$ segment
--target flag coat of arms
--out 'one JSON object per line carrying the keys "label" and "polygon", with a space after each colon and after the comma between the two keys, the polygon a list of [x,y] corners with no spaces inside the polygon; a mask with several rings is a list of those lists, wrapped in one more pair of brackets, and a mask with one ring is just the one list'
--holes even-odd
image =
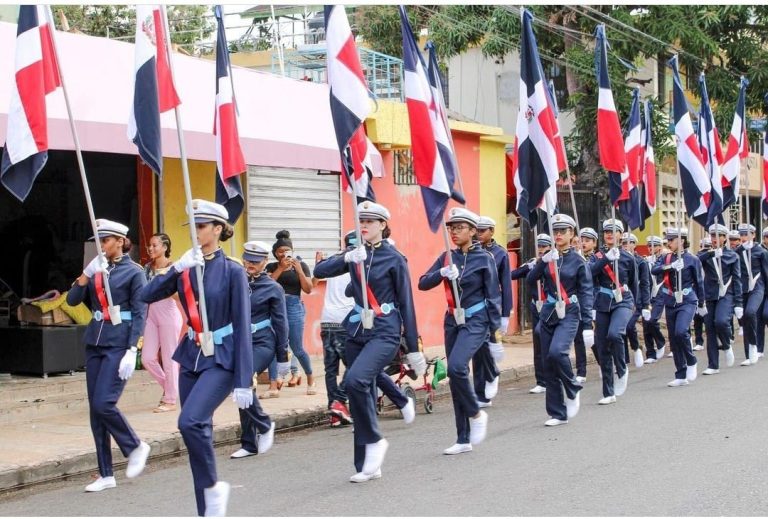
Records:
{"label": "flag coat of arms", "polygon": [[11,96],[8,118],[7,135],[0,164],[0,181],[16,198],[23,202],[31,191],[34,181],[47,162],[48,154],[48,128],[46,96],[62,85],[55,56],[52,32],[54,28],[48,17],[48,6],[22,5],[19,9],[15,57],[15,77],[11,87]]}

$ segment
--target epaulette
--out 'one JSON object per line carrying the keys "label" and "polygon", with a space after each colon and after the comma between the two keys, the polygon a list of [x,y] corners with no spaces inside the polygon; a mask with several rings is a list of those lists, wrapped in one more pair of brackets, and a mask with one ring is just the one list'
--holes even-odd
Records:
{"label": "epaulette", "polygon": [[135,267],[142,272],[144,272],[144,267],[141,266],[141,265],[129,258],[129,263],[127,264],[131,265]]}
{"label": "epaulette", "polygon": [[229,256],[225,254],[224,257],[229,260],[234,262],[240,266],[244,268],[244,266],[241,259],[239,258]]}

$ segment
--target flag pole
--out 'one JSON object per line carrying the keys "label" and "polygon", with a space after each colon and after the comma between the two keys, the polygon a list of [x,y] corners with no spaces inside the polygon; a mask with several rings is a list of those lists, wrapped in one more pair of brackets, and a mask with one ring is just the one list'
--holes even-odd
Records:
{"label": "flag pole", "polygon": [[[555,308],[558,318],[563,319],[565,316],[565,307],[560,288],[560,267],[555,260],[555,281],[556,285],[555,290],[557,294],[557,299]],[[556,246],[551,219],[554,212],[551,201],[546,192],[544,196],[545,200],[548,226],[553,245],[553,249],[556,250]]]}
{"label": "flag pole", "polygon": [[[197,239],[190,180],[187,159],[180,109],[178,105],[174,109],[179,147],[181,165],[187,212],[188,216],[191,242],[193,249],[197,249],[199,244]],[[204,267],[196,266],[195,271],[198,282],[199,307],[203,330],[203,336],[199,338],[202,351],[205,356],[212,356],[214,347],[213,340],[209,327],[203,278]],[[170,44],[170,34],[166,6],[162,5],[161,13],[166,34],[166,49],[171,76],[175,78],[173,59]]]}
{"label": "flag pole", "polygon": [[[107,263],[106,256],[100,242],[91,195],[85,169],[79,137],[76,128],[66,85],[60,62],[56,40],[56,31],[50,5],[46,5],[45,11],[47,20],[51,28],[51,34],[52,48],[61,85],[66,107],[77,160],[85,197],[90,222],[98,255],[102,258],[103,263]],[[104,272],[104,287],[107,299],[109,319],[115,325],[122,323],[119,307],[114,306],[109,281],[109,272]]]}
{"label": "flag pole", "polygon": [[[681,232],[681,218],[680,195],[682,187],[681,188],[680,170],[679,161],[676,156],[675,162],[676,162],[677,181],[676,200],[675,214],[676,216],[676,227],[679,242],[677,252],[677,259],[682,260],[682,248],[683,242]],[[677,289],[675,292],[675,299],[677,304],[681,304],[683,299],[682,287],[682,270],[677,270]],[[679,141],[675,135],[676,144],[679,146]]]}
{"label": "flag pole", "polygon": [[[745,202],[746,224],[748,227],[750,224],[750,203],[749,194],[750,190],[749,183],[749,178],[751,170],[750,164],[748,159],[740,159],[747,164],[747,173],[745,176]],[[747,251],[747,270],[749,282],[749,291],[751,292],[754,288],[757,278],[752,276],[752,260],[751,247]],[[754,247],[754,239],[752,244]]]}
{"label": "flag pole", "polygon": [[[347,161],[346,153],[351,159],[351,151],[349,147],[349,142],[345,149],[345,155],[342,159],[342,167],[345,171],[341,173],[346,176],[348,183],[352,189],[353,203],[353,210],[355,230],[358,246],[363,246],[359,217],[358,198],[357,188],[354,177],[354,170],[348,175],[349,160]],[[364,329],[373,329],[374,316],[369,306],[367,291],[368,293],[368,288],[364,262],[360,264],[359,270],[361,279],[363,310],[361,317],[361,323]]]}

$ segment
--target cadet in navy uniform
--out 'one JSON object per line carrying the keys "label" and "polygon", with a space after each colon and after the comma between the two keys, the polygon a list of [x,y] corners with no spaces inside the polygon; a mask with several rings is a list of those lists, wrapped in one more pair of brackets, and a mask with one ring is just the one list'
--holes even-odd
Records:
{"label": "cadet in navy uniform", "polygon": [[[339,276],[349,272],[352,296],[355,300],[355,307],[342,322],[348,333],[345,352],[348,369],[345,375],[345,383],[354,425],[354,464],[357,472],[349,480],[353,482],[363,482],[381,477],[381,467],[389,444],[379,432],[375,406],[377,377],[391,361],[398,350],[402,330],[408,351],[406,355],[408,363],[419,377],[426,371],[426,362],[419,348],[416,320],[407,261],[382,235],[388,224],[390,213],[384,206],[371,202],[363,202],[357,206],[361,236],[365,244],[320,261],[315,267],[314,276],[319,279]],[[363,307],[363,289],[360,269],[363,267],[367,284],[366,293],[370,309],[373,313],[372,326]]]}
{"label": "cadet in navy uniform", "polygon": [[[766,304],[766,299],[768,299],[768,291],[766,291],[762,307],[762,311],[760,313],[760,319],[758,323],[757,346],[758,351],[757,356],[758,359],[764,357],[765,326],[768,324],[768,304]],[[768,253],[768,227],[762,231],[762,241],[761,246],[764,250],[764,254]]]}
{"label": "cadet in navy uniform", "polygon": [[[497,273],[501,288],[501,333],[506,333],[512,308],[512,295],[511,276],[509,258],[506,248],[501,246],[493,239],[496,223],[492,218],[485,216],[480,216],[478,220],[477,237],[482,247],[493,255],[497,268]],[[479,349],[473,358],[473,369],[474,389],[481,407],[491,406],[491,401],[498,392],[499,372],[496,362],[500,362],[505,354],[502,344],[491,341]],[[494,350],[490,350],[493,344]]]}
{"label": "cadet in navy uniform", "polygon": [[[595,292],[595,343],[598,349],[602,376],[603,398],[597,403],[604,405],[616,402],[616,397],[624,394],[628,381],[628,371],[624,352],[624,338],[628,323],[634,311],[635,301],[633,294],[638,294],[637,266],[634,257],[627,252],[616,247],[623,231],[623,225],[619,220],[609,219],[603,222],[603,232],[604,248],[593,255],[590,264]],[[615,363],[617,379],[614,387],[613,368]],[[616,302],[617,291],[621,292],[621,302]],[[617,263],[619,272],[613,271]]]}
{"label": "cadet in navy uniform", "polygon": [[[731,345],[731,327],[733,314],[740,319],[743,314],[740,262],[737,254],[726,246],[727,227],[720,224],[714,224],[709,227],[713,249],[699,254],[704,276],[704,291],[707,313],[704,318],[707,338],[708,367],[701,374],[706,375],[719,374],[719,350],[726,350],[726,366],[731,367],[734,363],[734,354]],[[720,284],[726,288],[724,295],[720,295]]]}
{"label": "cadet in navy uniform", "polygon": [[634,353],[634,363],[637,368],[643,367],[644,361],[642,351],[640,345],[636,327],[637,322],[641,316],[650,318],[650,268],[644,258],[635,252],[635,248],[637,244],[637,237],[631,233],[624,233],[622,240],[622,247],[634,257],[637,267],[638,281],[637,285],[638,289],[637,293],[633,294],[635,301],[635,309],[628,323],[625,339],[625,358],[629,360],[629,347],[631,347]]}
{"label": "cadet in navy uniform", "polygon": [[[646,348],[646,357],[645,364],[651,364],[655,363],[663,358],[666,344],[666,341],[660,327],[659,320],[664,310],[664,298],[660,291],[663,275],[660,274],[656,275],[650,274],[651,290],[651,307],[650,314],[643,313],[643,332]],[[657,258],[661,256],[662,252],[662,239],[658,236],[650,235],[646,240],[650,253],[645,259],[648,264],[649,271],[655,265]]]}
{"label": "cadet in navy uniform", "polygon": [[[579,411],[582,385],[577,383],[572,370],[569,355],[570,347],[581,324],[585,346],[590,347],[594,342],[591,313],[594,294],[591,274],[583,257],[570,244],[576,230],[575,221],[569,215],[557,214],[551,218],[556,248],[545,254],[528,275],[529,280],[543,280],[547,298],[540,314],[539,328],[546,385],[546,409],[551,418],[545,422],[545,426],[555,426],[568,423]],[[559,293],[565,306],[563,317],[559,316],[556,307]],[[559,267],[559,287],[556,272]]]}
{"label": "cadet in navy uniform", "polygon": [[[744,329],[744,347],[746,360],[742,362],[740,366],[749,366],[758,362],[757,337],[757,329],[760,310],[765,294],[765,280],[768,275],[768,253],[761,247],[754,247],[755,227],[749,224],[739,224],[738,229],[741,241],[741,245],[736,251],[743,261],[741,268],[742,288],[744,300],[744,316],[741,322]],[[751,266],[747,263],[751,258]]]}
{"label": "cadet in navy uniform", "polygon": [[[230,488],[229,484],[218,480],[215,461],[212,419],[214,412],[230,393],[240,409],[248,409],[253,402],[252,380],[253,370],[253,351],[251,339],[249,287],[245,270],[238,262],[226,256],[218,243],[232,237],[233,229],[228,223],[228,214],[225,206],[204,200],[193,200],[192,203],[199,247],[187,251],[168,272],[154,278],[144,290],[141,297],[149,303],[178,294],[189,325],[188,335],[183,337],[172,358],[180,364],[179,387],[182,408],[178,421],[180,431],[188,451],[194,486],[198,514],[208,516],[225,516]],[[204,335],[198,305],[198,282],[196,266],[202,266],[206,312],[209,326],[209,336]]]}
{"label": "cadet in navy uniform", "polygon": [[[447,368],[456,422],[457,440],[455,444],[443,451],[447,456],[471,451],[474,445],[481,443],[486,437],[488,416],[478,405],[476,395],[469,378],[469,361],[490,335],[490,341],[500,344],[500,288],[495,261],[490,253],[473,243],[479,217],[475,213],[463,208],[452,208],[447,223],[455,248],[451,252],[452,264],[448,264],[447,252],[443,253],[420,279],[418,286],[420,290],[431,290],[444,282],[457,281],[459,301],[462,309],[446,312],[444,322],[445,345],[448,364]],[[455,319],[463,313],[464,325]]]}
{"label": "cadet in navy uniform", "polygon": [[[539,283],[527,283],[527,287],[531,298],[529,305],[531,316],[531,324],[533,348],[534,373],[535,375],[536,385],[528,391],[532,394],[540,394],[546,391],[541,353],[541,346],[537,328],[539,317],[539,309],[543,304],[546,297],[543,290],[543,286]],[[552,240],[550,236],[542,233],[536,237],[537,255],[538,259],[552,248]],[[526,279],[527,275],[536,263],[536,257],[511,272],[511,280]]]}
{"label": "cadet in navy uniform", "polygon": [[[596,230],[590,227],[585,227],[579,230],[579,241],[581,249],[581,254],[589,264],[597,249],[598,239],[598,235]],[[583,330],[580,328],[575,337],[574,344],[577,372],[577,382],[582,384],[586,382],[586,366],[587,362],[586,355],[586,349],[583,339]],[[598,374],[602,376],[599,367],[599,354],[596,346],[593,343],[591,350],[595,359],[598,364]],[[594,319],[596,312],[593,305],[592,312],[592,318]],[[593,292],[595,291],[593,284]]]}
{"label": "cadet in navy uniform", "polygon": [[[264,272],[271,246],[261,241],[249,241],[243,245],[243,263],[248,276],[253,354],[253,372],[258,373],[266,370],[273,359],[277,358],[278,376],[282,378],[290,372],[290,355],[288,351],[289,331],[284,288]],[[263,410],[255,393],[252,405],[247,409],[239,409],[241,428],[241,448],[230,455],[230,458],[237,459],[267,452],[273,444],[275,425]]]}
{"label": "cadet in navy uniform", "polygon": [[[705,315],[707,310],[704,301],[704,292],[701,263],[698,258],[688,252],[687,228],[678,229],[669,227],[665,232],[670,252],[659,257],[652,270],[653,275],[663,275],[663,284],[660,291],[664,300],[667,326],[670,344],[676,368],[675,379],[668,383],[669,388],[687,385],[697,377],[697,360],[691,348],[690,333],[691,322],[698,305],[698,312]],[[682,302],[678,304],[674,295],[679,286],[682,293]],[[678,272],[681,272],[682,285],[678,285]],[[678,260],[677,251],[682,246],[682,256]]]}
{"label": "cadet in navy uniform", "polygon": [[[703,317],[697,312],[694,316],[693,322],[694,334],[694,342],[693,351],[700,351],[704,349],[704,328],[705,318]],[[702,263],[705,256],[712,248],[712,242],[709,236],[700,239],[700,249],[696,256]]]}
{"label": "cadet in navy uniform", "polygon": [[[93,317],[85,331],[84,340],[86,344],[86,377],[91,427],[95,445],[100,477],[84,489],[88,492],[96,492],[117,486],[113,473],[110,435],[114,438],[123,455],[129,458],[125,476],[132,478],[138,476],[143,470],[150,451],[149,445],[139,439],[116,405],[128,380],[133,374],[145,324],[147,306],[139,296],[146,282],[142,267],[132,261],[126,252],[131,248],[127,238],[128,226],[105,219],[97,219],[97,234],[107,262],[98,254],[86,267],[73,284],[67,295],[67,304],[74,306],[84,302],[93,312]],[[110,315],[106,293],[105,283],[109,283],[114,309]]]}

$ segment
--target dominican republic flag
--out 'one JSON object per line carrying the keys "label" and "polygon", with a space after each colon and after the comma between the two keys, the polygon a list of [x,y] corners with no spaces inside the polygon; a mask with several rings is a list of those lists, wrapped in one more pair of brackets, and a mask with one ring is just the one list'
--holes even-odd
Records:
{"label": "dominican republic flag", "polygon": [[522,25],[520,52],[520,109],[518,114],[513,159],[513,173],[517,196],[517,211],[521,218],[527,220],[532,227],[538,224],[537,209],[542,206],[549,216],[555,213],[557,201],[556,184],[559,177],[559,173],[565,169],[565,162],[559,155],[562,149],[558,139],[560,132],[551,96],[543,72],[532,26],[533,16],[527,9],[521,11]]}
{"label": "dominican republic flag", "polygon": [[626,159],[626,187],[628,195],[627,199],[619,202],[619,211],[630,229],[639,229],[643,223],[641,207],[641,190],[640,186],[644,159],[643,155],[641,118],[640,113],[639,89],[635,88],[633,92],[633,98],[627,123],[624,147]]}
{"label": "dominican republic flag", "polygon": [[237,110],[233,87],[230,61],[221,6],[214,6],[214,12],[217,22],[216,71],[216,88],[214,132],[216,144],[216,151],[217,171],[215,184],[216,190],[216,202],[225,206],[229,214],[229,222],[234,224],[242,213],[244,206],[244,198],[239,175],[247,170],[240,143],[237,122]]}
{"label": "dominican republic flag", "polygon": [[136,5],[136,23],[134,77],[134,92],[128,125],[128,138],[137,145],[139,156],[158,176],[162,178],[162,156],[160,114],[178,106],[180,102],[174,86],[169,64],[168,41],[165,22],[165,7],[156,5]]}
{"label": "dominican republic flag", "polygon": [[364,123],[371,110],[369,92],[359,59],[357,48],[343,5],[326,5],[324,10],[327,51],[327,74],[330,91],[330,105],[337,142],[341,157],[342,183],[346,191],[351,191],[352,183],[358,200],[375,200],[371,182],[371,171],[366,166],[366,161],[370,161],[368,150],[369,142],[365,133]]}
{"label": "dominican republic flag", "polygon": [[[762,191],[761,204],[763,216],[764,218],[768,218],[768,128],[764,128],[763,166],[762,185]],[[768,105],[768,93],[764,98],[766,105]]]}
{"label": "dominican republic flag", "polygon": [[742,76],[740,83],[740,90],[725,156],[721,165],[724,208],[728,207],[735,202],[739,192],[739,184],[741,161],[749,155],[749,144],[746,129],[745,106],[745,92],[749,81]]}
{"label": "dominican republic flag", "polygon": [[[644,103],[644,118],[642,122],[641,141],[643,148],[643,167],[641,176],[642,182],[642,202],[641,209],[643,222],[656,212],[656,197],[657,191],[655,162],[654,151],[652,141],[652,103],[647,99]],[[644,229],[644,224],[639,228]]]}
{"label": "dominican republic flag", "polygon": [[710,203],[708,208],[707,227],[719,220],[723,211],[723,201],[722,182],[720,166],[723,160],[723,156],[719,137],[710,105],[704,73],[700,73],[699,81],[701,104],[698,129],[698,140],[704,165],[712,187]]}
{"label": "dominican republic flag", "polygon": [[[567,169],[565,149],[563,137],[560,132],[559,123],[558,121],[557,129],[557,133],[555,136],[558,165],[558,171],[566,171]],[[557,102],[555,88],[553,80],[551,78],[548,82],[548,91],[549,99],[554,115],[556,122],[559,115],[559,107]]]}
{"label": "dominican republic flag", "polygon": [[61,84],[58,66],[55,55],[52,34],[54,27],[48,15],[48,6],[23,5],[19,7],[15,60],[15,79],[12,83],[6,142],[3,151],[0,167],[0,181],[21,203],[26,199],[37,176],[46,164],[48,156],[48,141],[46,95],[57,89]]}
{"label": "dominican republic flag", "polygon": [[611,202],[616,205],[621,201],[629,200],[629,192],[627,163],[622,132],[617,111],[615,105],[610,83],[607,58],[608,46],[605,34],[605,24],[599,24],[596,29],[595,63],[599,90],[597,118],[597,130],[599,157],[602,167],[609,172],[609,186]]}
{"label": "dominican republic flag", "polygon": [[404,90],[409,118],[414,174],[421,191],[428,222],[431,230],[435,233],[443,223],[443,214],[450,198],[464,204],[464,197],[454,190],[454,183],[458,176],[458,167],[453,148],[447,116],[442,94],[442,87],[434,47],[430,51],[430,65],[428,69],[420,52],[404,7],[400,6],[404,69]]}
{"label": "dominican republic flag", "polygon": [[701,225],[705,227],[708,217],[712,187],[704,163],[696,136],[694,132],[686,98],[679,74],[677,56],[676,54],[668,63],[673,71],[673,112],[677,142],[677,159],[684,200],[687,214]]}

